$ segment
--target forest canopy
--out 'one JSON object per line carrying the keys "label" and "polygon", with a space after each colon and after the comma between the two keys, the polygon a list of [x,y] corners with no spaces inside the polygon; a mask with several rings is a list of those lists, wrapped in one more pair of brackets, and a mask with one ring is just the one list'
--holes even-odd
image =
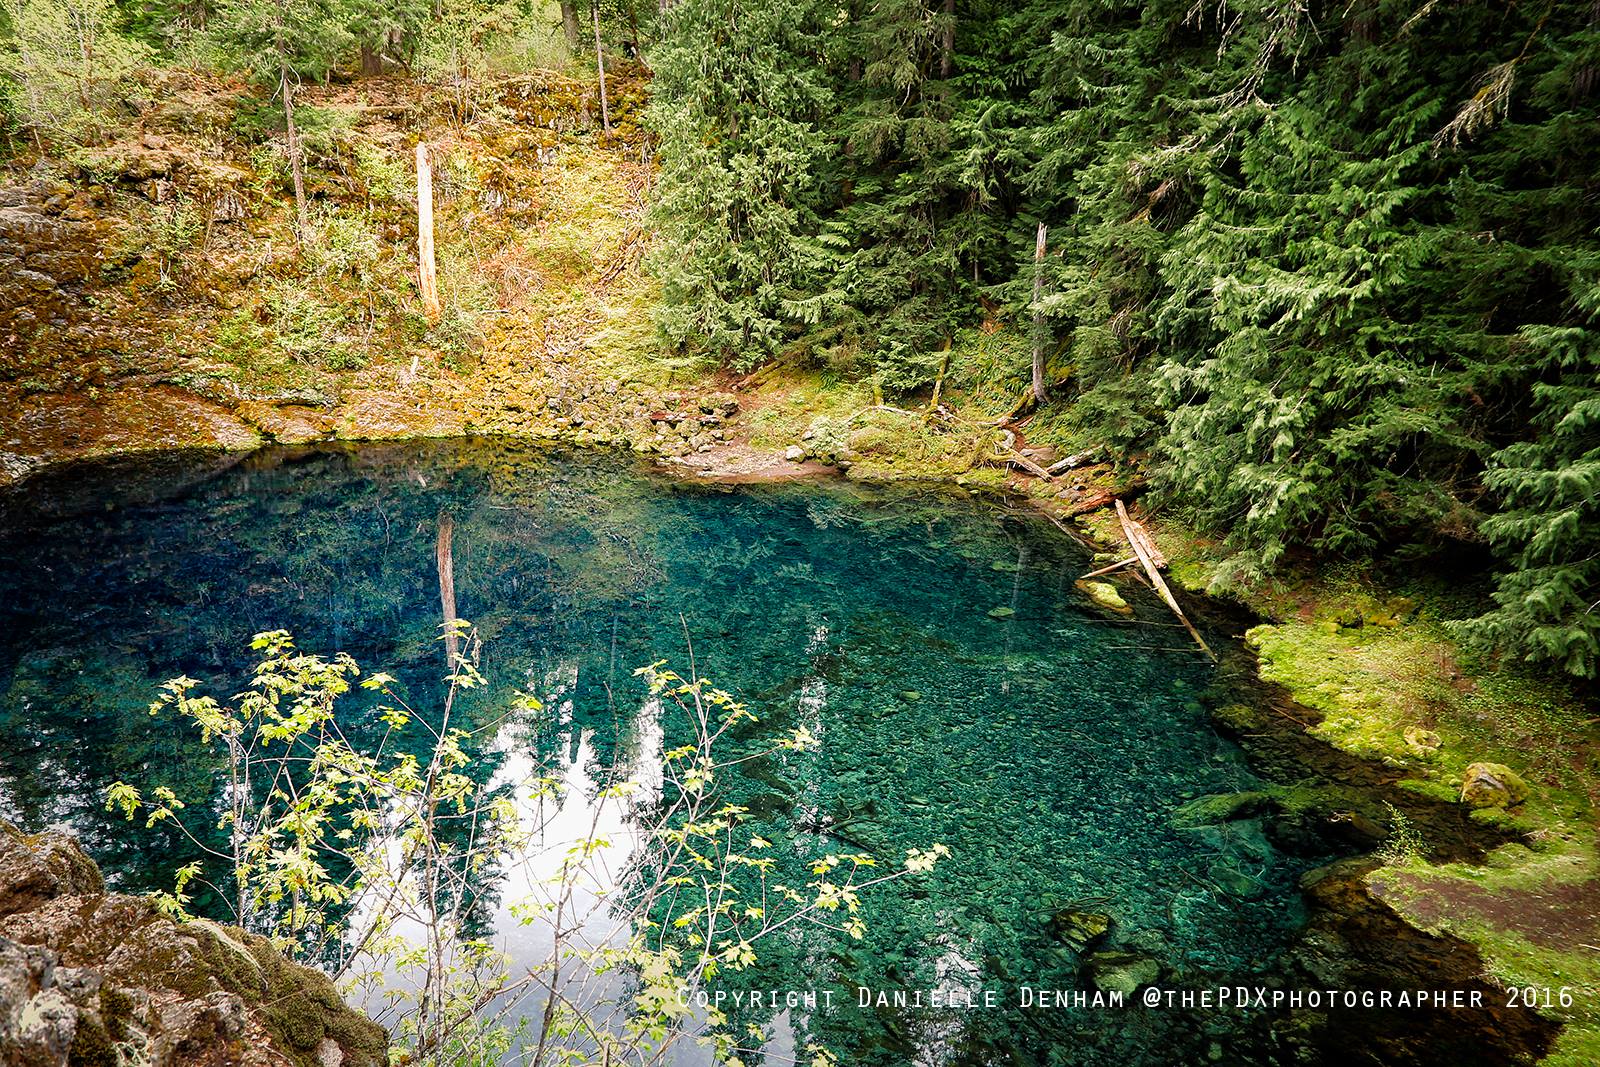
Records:
{"label": "forest canopy", "polygon": [[652,100],[663,165],[662,329],[669,344],[710,346],[736,367],[793,358],[906,393],[932,382],[952,334],[992,314],[1042,318],[1050,395],[1069,401],[1082,432],[1127,453],[1151,453],[1155,489],[1227,539],[1234,553],[1216,574],[1221,584],[1259,578],[1296,549],[1347,557],[1422,553],[1486,538],[1504,561],[1493,610],[1466,627],[1477,639],[1590,676],[1600,663],[1600,6],[1589,2],[1509,3],[1128,3],[1073,0],[973,3],[682,0],[662,16]]}

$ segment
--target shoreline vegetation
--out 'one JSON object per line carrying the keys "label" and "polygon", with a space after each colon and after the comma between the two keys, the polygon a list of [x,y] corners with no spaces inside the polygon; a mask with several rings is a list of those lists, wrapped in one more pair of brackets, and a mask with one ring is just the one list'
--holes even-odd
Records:
{"label": "shoreline vegetation", "polygon": [[[1573,989],[1577,997],[1535,1006],[1564,1027],[1543,1063],[1563,1067],[1600,1063],[1600,722],[1584,682],[1478,650],[1458,627],[1493,602],[1492,560],[1480,535],[1462,536],[1454,552],[1345,560],[1303,549],[1285,551],[1274,570],[1218,584],[1237,548],[1191,520],[1172,493],[1150,496],[1151,449],[1099,437],[1069,402],[1033,403],[1042,328],[1028,301],[981,299],[982,313],[945,328],[924,375],[900,395],[880,373],[851,375],[806,354],[748,360],[660,345],[655,316],[668,294],[648,258],[673,251],[649,213],[664,179],[657,137],[644,127],[653,73],[623,48],[620,26],[601,82],[567,30],[535,33],[522,67],[465,77],[460,69],[384,66],[363,77],[306,78],[287,110],[300,123],[298,144],[271,123],[272,88],[251,73],[129,62],[116,75],[115,120],[90,131],[12,132],[0,188],[0,236],[10,248],[0,285],[0,492],[28,492],[29,479],[63,463],[143,452],[470,436],[503,436],[634,451],[676,476],[741,482],[820,477],[933,480],[1023,501],[1115,561],[1123,547],[1111,500],[1127,499],[1170,559],[1168,575],[1185,607],[1252,616],[1232,653],[1286,705],[1214,707],[1219,726],[1245,736],[1270,714],[1462,821],[1463,838],[1491,845],[1486,855],[1436,854],[1430,841],[1393,824],[1362,883],[1372,898],[1421,931],[1453,936],[1476,947],[1487,978],[1504,989]],[[415,286],[415,201],[408,161],[421,143],[432,157],[441,313],[431,316]],[[1457,135],[1485,117],[1437,115]],[[1083,368],[1048,362],[1058,387]],[[1159,213],[1166,183],[1140,192]],[[1546,63],[1545,80],[1570,72],[1565,60]],[[1108,395],[1089,388],[1078,402],[1104,406]]]}

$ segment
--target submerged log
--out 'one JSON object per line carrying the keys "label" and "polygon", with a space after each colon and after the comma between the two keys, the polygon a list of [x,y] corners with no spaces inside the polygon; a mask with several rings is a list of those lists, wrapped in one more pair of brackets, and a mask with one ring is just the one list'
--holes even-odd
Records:
{"label": "submerged log", "polygon": [[1082,575],[1078,580],[1082,581],[1108,574],[1138,562],[1137,555],[1125,558]]}
{"label": "submerged log", "polygon": [[451,671],[455,671],[459,655],[459,638],[456,627],[457,620],[453,564],[453,519],[449,511],[440,511],[438,519],[438,530],[436,548],[436,560],[439,580],[441,604],[447,658]]}

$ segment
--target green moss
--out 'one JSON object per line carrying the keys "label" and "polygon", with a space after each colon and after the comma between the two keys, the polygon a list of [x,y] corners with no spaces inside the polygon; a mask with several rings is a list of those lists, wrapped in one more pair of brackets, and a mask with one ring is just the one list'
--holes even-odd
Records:
{"label": "green moss", "polygon": [[[1561,832],[1547,831],[1530,843],[1514,842],[1495,850],[1482,864],[1408,865],[1402,870],[1383,868],[1371,877],[1380,896],[1413,924],[1427,931],[1448,933],[1473,943],[1484,959],[1486,972],[1502,989],[1539,989],[1539,1011],[1568,1025],[1545,1064],[1575,1065],[1597,1062],[1581,1058],[1600,1041],[1600,959],[1591,946],[1592,929],[1561,926],[1562,911],[1600,891],[1600,861],[1591,827],[1578,825]],[[1551,989],[1553,999],[1546,1005],[1542,990]],[[1561,1003],[1564,988],[1571,1003]]]}
{"label": "green moss", "polygon": [[1075,583],[1078,588],[1086,594],[1093,603],[1102,608],[1121,614],[1132,614],[1132,609],[1123,598],[1114,586],[1106,582],[1081,580]]}
{"label": "green moss", "polygon": [[68,1055],[68,1067],[117,1067],[118,1059],[114,1042],[106,1026],[98,1019],[88,1014],[79,1018]]}

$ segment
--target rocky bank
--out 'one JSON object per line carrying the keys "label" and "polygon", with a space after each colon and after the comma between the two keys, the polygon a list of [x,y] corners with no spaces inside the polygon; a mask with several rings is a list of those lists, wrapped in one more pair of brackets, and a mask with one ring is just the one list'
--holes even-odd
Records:
{"label": "rocky bank", "polygon": [[327,976],[288,961],[263,938],[203,921],[180,924],[161,913],[148,899],[107,892],[100,871],[72,837],[54,833],[28,835],[0,821],[0,1064],[4,1067],[230,1067],[376,1067],[387,1062],[388,1036],[378,1025],[345,1005]]}

